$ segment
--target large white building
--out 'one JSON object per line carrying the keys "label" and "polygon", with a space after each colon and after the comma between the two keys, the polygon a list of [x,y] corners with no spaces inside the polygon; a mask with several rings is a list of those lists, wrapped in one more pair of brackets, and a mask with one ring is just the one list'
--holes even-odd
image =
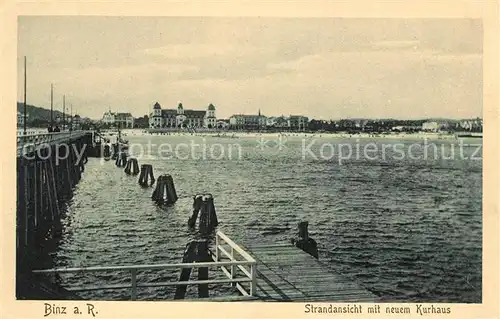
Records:
{"label": "large white building", "polygon": [[215,112],[215,107],[213,104],[209,104],[206,110],[192,110],[184,109],[182,103],[178,103],[177,109],[162,109],[160,104],[156,102],[153,107],[153,111],[149,117],[149,127],[152,128],[216,128],[217,122]]}
{"label": "large white building", "polygon": [[132,113],[119,113],[112,112],[109,110],[103,114],[102,122],[106,124],[117,126],[123,128],[133,128],[134,126],[134,117],[130,114]]}
{"label": "large white building", "polygon": [[257,115],[252,115],[240,114],[232,115],[229,119],[229,127],[233,129],[245,129],[252,130],[264,128],[266,127],[266,117],[260,114],[260,109]]}

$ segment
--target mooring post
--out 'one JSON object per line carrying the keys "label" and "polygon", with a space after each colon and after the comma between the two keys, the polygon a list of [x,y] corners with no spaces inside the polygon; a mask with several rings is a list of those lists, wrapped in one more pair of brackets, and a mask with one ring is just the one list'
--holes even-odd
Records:
{"label": "mooring post", "polygon": [[[194,262],[196,258],[196,254],[197,244],[195,241],[190,241],[187,245],[183,256],[182,263],[189,263]],[[179,299],[184,299],[187,289],[187,284],[181,284],[176,286],[176,292],[175,290],[174,300]],[[182,268],[180,273],[179,280],[181,282],[185,281],[189,281],[190,276],[191,274],[192,268]]]}
{"label": "mooring post", "polygon": [[202,205],[203,205],[203,195],[195,195],[193,198],[193,211],[192,215],[188,220],[188,225],[191,229],[192,228],[195,226],[198,215]]}
{"label": "mooring post", "polygon": [[126,174],[131,175],[136,175],[139,173],[139,169],[138,162],[136,158],[130,157],[127,161],[127,163],[124,171],[125,171]]}
{"label": "mooring post", "polygon": [[315,240],[309,237],[308,230],[308,223],[309,222],[305,221],[304,222],[300,222],[298,225],[298,239],[292,239],[292,244],[306,252],[317,259],[319,258],[318,250],[317,248],[317,244]]}
{"label": "mooring post", "polygon": [[157,204],[172,204],[176,202],[178,198],[176,192],[172,177],[167,174],[159,176],[156,186],[155,190],[153,191],[152,198]]}
{"label": "mooring post", "polygon": [[122,151],[122,152],[119,153],[116,159],[116,161],[115,163],[117,167],[125,167],[127,163],[127,153]]}
{"label": "mooring post", "polygon": [[213,201],[213,197],[211,194],[207,194],[202,197],[202,202],[200,216],[199,227],[201,231],[206,233],[213,231],[218,224],[215,208]]}
{"label": "mooring post", "polygon": [[119,144],[117,143],[113,144],[112,143],[113,148],[113,152],[112,159],[117,159],[117,158],[119,154]]}
{"label": "mooring post", "polygon": [[146,187],[151,186],[154,184],[155,180],[153,173],[153,168],[151,164],[144,164],[142,165],[141,166],[141,170],[139,180],[138,182],[141,186]]}
{"label": "mooring post", "polygon": [[[207,262],[212,261],[208,252],[208,240],[197,240],[197,262]],[[209,289],[208,284],[198,284],[198,296],[201,298],[209,298]],[[199,267],[198,270],[198,280],[200,281],[204,280],[208,280],[209,276],[208,275],[208,267]]]}
{"label": "mooring post", "polygon": [[109,144],[105,144],[103,150],[103,156],[105,159],[106,160],[110,160],[111,156],[111,151],[110,146]]}

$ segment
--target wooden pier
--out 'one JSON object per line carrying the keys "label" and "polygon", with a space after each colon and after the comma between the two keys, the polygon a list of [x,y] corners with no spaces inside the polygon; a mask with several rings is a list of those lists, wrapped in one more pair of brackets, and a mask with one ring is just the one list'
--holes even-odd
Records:
{"label": "wooden pier", "polygon": [[300,249],[292,245],[268,245],[266,246],[247,246],[246,249],[257,262],[257,285],[256,294],[257,300],[274,301],[318,301],[349,302],[374,302],[377,297],[354,282],[330,270],[328,266]]}
{"label": "wooden pier", "polygon": [[[199,289],[203,286],[215,284],[231,285],[239,292],[239,296],[223,296],[193,299],[203,301],[252,301],[307,302],[311,301],[340,302],[373,302],[377,300],[376,296],[352,281],[334,272],[325,264],[293,245],[238,245],[219,230],[216,235],[215,251],[211,251],[210,256],[213,261],[172,264],[110,266],[79,268],[68,268],[37,270],[33,271],[34,274],[76,273],[118,271],[129,271],[131,280],[129,284],[102,286],[79,287],[75,288],[65,287],[68,291],[74,292],[96,290],[130,290],[130,299],[136,301],[139,289],[150,287],[157,287],[198,285]],[[137,274],[144,271],[167,269],[216,269],[216,278],[208,280],[196,280],[184,279],[173,282],[137,282]],[[189,298],[183,300],[194,300]]]}

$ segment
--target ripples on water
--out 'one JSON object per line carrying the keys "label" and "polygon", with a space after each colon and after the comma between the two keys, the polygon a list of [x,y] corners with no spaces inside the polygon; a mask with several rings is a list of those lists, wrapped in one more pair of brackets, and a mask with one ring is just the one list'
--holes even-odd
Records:
{"label": "ripples on water", "polygon": [[[138,187],[137,177],[128,176],[111,161],[102,163],[101,159],[89,159],[83,178],[77,186],[64,221],[65,231],[55,258],[56,266],[67,267],[166,263],[180,262],[185,244],[196,235],[185,226],[192,210],[192,195],[203,192],[213,193],[221,229],[237,242],[288,242],[295,234],[297,222],[308,220],[311,235],[319,244],[320,256],[333,270],[353,279],[383,299],[390,301],[420,301],[481,302],[482,260],[482,161],[457,159],[391,160],[390,156],[378,160],[352,159],[339,165],[336,158],[326,161],[302,156],[302,141],[297,137],[288,139],[280,151],[275,147],[260,148],[253,138],[231,139],[205,138],[209,147],[214,143],[242,145],[241,160],[233,151],[233,160],[171,159],[162,161],[153,150],[152,159],[140,159],[140,164],[153,163],[155,176],[167,173],[173,176],[180,199],[174,206],[159,209],[150,199],[152,190]],[[63,277],[63,285],[78,286],[127,283],[131,280],[127,273],[68,274]],[[181,143],[189,143],[189,137],[173,136],[129,136],[130,143]],[[138,273],[138,281],[175,281],[179,275],[177,271],[151,271]],[[173,288],[140,289],[139,299],[172,299]],[[128,299],[128,291],[95,291],[80,294],[91,299]],[[331,143],[353,143],[355,139],[320,139],[310,148],[318,155],[321,141]],[[453,142],[458,153],[458,142],[442,140],[433,142],[443,146],[448,156]],[[403,143],[398,141],[372,139],[360,143]],[[228,287],[215,286],[211,294],[228,293]],[[470,155],[476,148],[464,148],[465,155]],[[188,294],[196,295],[196,287],[189,287]],[[196,143],[203,143],[202,137],[194,137]],[[403,141],[408,147],[412,141]]]}

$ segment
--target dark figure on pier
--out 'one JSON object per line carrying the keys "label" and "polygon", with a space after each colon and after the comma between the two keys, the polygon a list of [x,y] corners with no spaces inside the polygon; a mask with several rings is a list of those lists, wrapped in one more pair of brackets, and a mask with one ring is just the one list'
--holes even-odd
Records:
{"label": "dark figure on pier", "polygon": [[53,132],[53,130],[52,126],[49,125],[48,128],[48,132],[51,133]]}
{"label": "dark figure on pier", "polygon": [[53,130],[53,132],[60,132],[60,128],[56,125],[56,126]]}
{"label": "dark figure on pier", "polygon": [[317,259],[319,258],[317,246],[317,244],[315,240],[309,237],[308,230],[308,222],[306,221],[304,222],[300,222],[298,225],[298,239],[293,239],[291,240],[292,244],[306,252]]}

